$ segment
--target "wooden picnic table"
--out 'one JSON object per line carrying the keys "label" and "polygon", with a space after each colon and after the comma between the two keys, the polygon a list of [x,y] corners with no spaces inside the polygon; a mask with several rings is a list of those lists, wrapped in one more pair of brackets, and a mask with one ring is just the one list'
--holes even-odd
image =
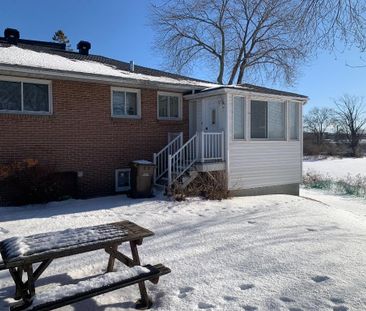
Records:
{"label": "wooden picnic table", "polygon": [[[142,244],[144,238],[154,235],[151,231],[129,221],[123,221],[114,223],[39,234],[23,237],[13,237],[0,242],[0,252],[4,262],[0,264],[0,269],[8,269],[15,284],[15,299],[21,301],[11,305],[9,310],[49,310],[73,303],[107,292],[138,283],[141,298],[136,304],[136,308],[145,309],[151,307],[152,303],[147,293],[145,281],[148,280],[156,284],[161,276],[170,272],[170,269],[161,264],[155,265],[147,265],[139,269],[140,261],[137,246]],[[85,291],[86,282],[80,282],[81,292],[73,292],[67,296],[61,294],[68,291],[65,286],[60,286],[60,295],[53,293],[56,298],[49,301],[45,298],[37,302],[35,283],[53,261],[58,258],[104,249],[110,255],[106,268],[107,276],[91,277],[90,280],[96,279],[101,286],[93,288],[89,283]],[[113,270],[116,259],[131,269],[132,273],[122,280],[119,274],[110,274]],[[118,250],[118,246],[125,242],[129,242],[132,258]],[[113,282],[107,278],[113,275]]]}

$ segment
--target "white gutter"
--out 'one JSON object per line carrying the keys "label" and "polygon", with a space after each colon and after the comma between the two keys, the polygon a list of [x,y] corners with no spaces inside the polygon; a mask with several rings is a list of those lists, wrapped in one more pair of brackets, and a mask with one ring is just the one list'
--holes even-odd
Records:
{"label": "white gutter", "polygon": [[202,98],[224,94],[243,95],[250,95],[251,97],[258,98],[272,98],[280,100],[288,100],[289,98],[295,101],[299,101],[305,103],[308,101],[308,98],[301,97],[289,95],[281,95],[268,93],[251,91],[243,89],[235,88],[228,88],[222,87],[222,88],[210,90],[194,94],[189,94],[184,96],[184,99],[189,100],[197,99]]}

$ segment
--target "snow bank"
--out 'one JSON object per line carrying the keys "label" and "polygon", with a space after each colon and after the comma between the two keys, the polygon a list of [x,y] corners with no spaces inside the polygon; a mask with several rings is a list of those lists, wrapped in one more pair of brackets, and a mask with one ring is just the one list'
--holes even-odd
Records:
{"label": "snow bank", "polygon": [[120,70],[115,67],[100,63],[91,61],[72,60],[58,55],[56,55],[24,49],[15,46],[5,47],[0,45],[0,64],[14,65],[32,67],[39,69],[49,69],[65,71],[79,73],[83,73],[101,75],[127,79],[132,79],[165,83],[176,84],[181,84],[204,87],[212,87],[216,84],[183,79],[179,79],[160,76],[153,76]]}
{"label": "snow bank", "polygon": [[314,172],[319,173],[323,175],[328,175],[334,178],[344,178],[348,175],[355,176],[359,174],[366,177],[366,158],[345,158],[341,159],[337,158],[329,158],[318,160],[303,160],[303,169],[304,173],[309,172]]}

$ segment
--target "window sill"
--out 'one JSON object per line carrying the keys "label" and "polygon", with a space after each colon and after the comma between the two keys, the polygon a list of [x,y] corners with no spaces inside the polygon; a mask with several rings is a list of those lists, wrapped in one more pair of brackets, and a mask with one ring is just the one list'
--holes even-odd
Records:
{"label": "window sill", "polygon": [[162,121],[182,121],[182,118],[166,118],[158,117],[157,120]]}
{"label": "window sill", "polygon": [[54,114],[51,112],[39,112],[21,111],[16,111],[6,110],[2,110],[1,112],[0,110],[0,115],[11,115],[28,116],[50,116]]}
{"label": "window sill", "polygon": [[264,139],[258,138],[252,138],[248,141],[259,142],[286,142],[287,140],[283,138],[281,139],[272,139],[262,138]]}
{"label": "window sill", "polygon": [[137,120],[141,119],[141,116],[120,116],[112,115],[111,118],[114,119],[128,119]]}

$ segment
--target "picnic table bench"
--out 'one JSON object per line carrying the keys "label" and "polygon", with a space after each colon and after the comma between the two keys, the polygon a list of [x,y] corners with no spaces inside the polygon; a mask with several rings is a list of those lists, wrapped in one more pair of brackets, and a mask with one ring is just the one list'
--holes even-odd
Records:
{"label": "picnic table bench", "polygon": [[[151,307],[152,302],[147,293],[145,281],[150,281],[154,284],[158,283],[160,276],[170,273],[170,269],[161,264],[140,266],[140,261],[137,246],[142,244],[144,238],[153,235],[151,231],[128,221],[123,221],[109,224],[39,234],[23,237],[17,237],[9,238],[0,242],[0,252],[4,262],[0,262],[0,270],[8,269],[15,284],[15,299],[20,301],[10,305],[10,311],[25,310],[51,310],[118,289],[132,285],[138,284],[141,297],[136,304],[136,309],[147,309]],[[45,271],[52,261],[58,258],[99,250],[104,249],[109,256],[105,274],[91,277],[76,284],[62,285],[49,291],[36,292],[35,283]],[[130,246],[132,258],[119,251],[118,246],[127,241]],[[116,259],[130,268],[124,270],[113,272]]]}

